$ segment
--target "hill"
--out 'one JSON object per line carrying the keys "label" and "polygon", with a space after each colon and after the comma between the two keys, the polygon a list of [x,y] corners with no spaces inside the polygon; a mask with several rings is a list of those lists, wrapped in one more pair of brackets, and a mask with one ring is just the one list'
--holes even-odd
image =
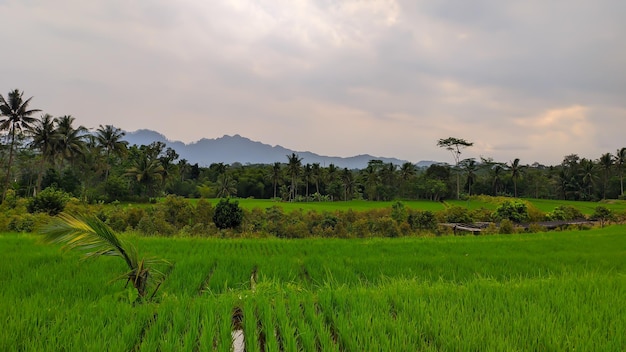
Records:
{"label": "hill", "polygon": [[[151,130],[143,129],[132,132],[127,132],[124,139],[130,144],[145,145],[158,141],[162,142],[177,152],[183,158],[192,164],[197,163],[201,166],[208,166],[213,163],[220,163],[231,164],[237,162],[244,164],[272,164],[276,162],[287,162],[287,155],[294,153],[298,154],[302,159],[303,164],[308,164],[318,163],[323,166],[333,164],[340,168],[359,169],[365,168],[370,160],[374,159],[381,160],[385,163],[400,165],[408,161],[394,158],[381,157],[364,154],[350,157],[325,156],[307,151],[295,151],[278,145],[272,146],[237,135],[232,136],[226,135],[214,139],[204,138],[192,143],[187,144],[179,141],[171,141],[161,133]],[[416,166],[428,166],[435,162],[429,161],[420,161]]]}

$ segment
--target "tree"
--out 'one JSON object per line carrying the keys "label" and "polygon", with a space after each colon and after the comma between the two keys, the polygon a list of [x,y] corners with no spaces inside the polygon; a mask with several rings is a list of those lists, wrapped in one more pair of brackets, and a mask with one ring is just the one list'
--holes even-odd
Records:
{"label": "tree", "polygon": [[291,180],[290,193],[290,200],[294,200],[297,195],[297,187],[298,177],[301,171],[301,163],[302,159],[295,153],[290,154],[292,155],[287,155],[288,160],[287,171],[289,175]]}
{"label": "tree", "polygon": [[353,192],[354,182],[355,184],[354,178],[352,173],[348,168],[344,168],[342,172],[341,173],[341,178],[344,190],[344,200],[347,201],[350,199]]}
{"label": "tree", "polygon": [[402,183],[401,187],[402,189],[402,196],[406,197],[406,190],[408,187],[408,183],[410,179],[414,176],[416,172],[414,163],[406,162],[401,165],[399,172],[399,176]]}
{"label": "tree", "polygon": [[237,194],[237,186],[236,188],[237,183],[235,179],[226,174],[218,176],[217,182],[218,192],[217,197],[229,197]]}
{"label": "tree", "polygon": [[52,162],[54,158],[54,148],[58,141],[59,137],[55,129],[56,119],[49,114],[45,114],[39,120],[35,121],[34,125],[31,127],[30,132],[32,139],[30,145],[33,148],[39,149],[41,156],[38,173],[37,183],[35,189],[35,196],[41,189],[41,184],[45,163],[48,161]]}
{"label": "tree", "polygon": [[477,169],[476,162],[474,158],[469,158],[461,161],[460,164],[467,174],[468,191],[468,195],[471,196],[471,189],[472,185],[476,179],[476,173]]}
{"label": "tree", "polygon": [[217,228],[222,229],[231,228],[235,228],[241,225],[243,218],[243,210],[239,206],[237,201],[231,201],[227,198],[223,198],[217,204],[214,211],[213,220]]}
{"label": "tree", "polygon": [[458,171],[459,162],[462,149],[472,146],[474,142],[469,142],[463,139],[453,137],[449,137],[445,139],[439,139],[436,146],[444,147],[452,153],[455,162],[455,166],[457,173],[457,199],[460,199],[460,175]]}
{"label": "tree", "polygon": [[111,163],[110,156],[113,154],[120,156],[126,152],[128,142],[121,140],[125,136],[125,132],[111,125],[101,126],[96,130],[95,139],[99,147],[103,148],[105,152],[107,167],[105,174],[105,183],[108,179]]}
{"label": "tree", "polygon": [[626,163],[626,147],[617,150],[616,157],[615,159],[620,181],[620,194],[623,198],[624,194],[623,177],[624,166]]}
{"label": "tree", "polygon": [[150,159],[148,155],[144,152],[141,152],[137,159],[133,161],[134,165],[130,168],[126,170],[125,176],[131,177],[142,187],[144,194],[152,195],[151,189],[157,182],[162,180],[163,167],[158,159]]}
{"label": "tree", "polygon": [[69,115],[61,116],[57,121],[57,126],[56,130],[59,136],[55,150],[63,159],[68,161],[73,167],[76,157],[85,154],[85,137],[88,131],[85,127],[81,125],[76,128],[73,125],[75,118]]}
{"label": "tree", "polygon": [[282,177],[282,170],[281,163],[279,162],[275,162],[269,172],[269,178],[270,180],[273,184],[273,198],[277,198],[277,186]]}
{"label": "tree", "polygon": [[309,194],[309,185],[313,177],[311,164],[308,163],[304,165],[303,170],[303,177],[305,184],[305,196],[308,200]]}
{"label": "tree", "polygon": [[509,166],[508,165],[511,175],[511,179],[513,180],[514,188],[514,197],[517,198],[517,181],[521,178],[523,166],[519,165],[521,159],[517,158],[512,161]]}
{"label": "tree", "polygon": [[311,169],[311,178],[315,185],[317,194],[320,194],[319,187],[320,181],[322,177],[322,170],[319,163],[313,163]]}
{"label": "tree", "polygon": [[29,109],[29,105],[32,97],[24,101],[22,92],[16,89],[8,93],[6,100],[0,93],[0,130],[7,130],[10,137],[10,142],[9,159],[7,165],[7,170],[5,178],[5,184],[0,202],[4,201],[11,177],[11,169],[14,155],[16,136],[17,132],[22,132],[22,130],[27,129],[35,122],[35,118],[31,117],[34,113],[41,111],[37,109]]}
{"label": "tree", "polygon": [[[95,216],[78,216],[65,213],[60,213],[48,226],[43,229],[44,240],[50,243],[64,243],[66,249],[74,249],[86,252],[85,257],[90,258],[96,258],[102,256],[114,256],[122,258],[129,269],[122,277],[127,279],[127,283],[132,283],[138,294],[138,300],[153,298],[165,277],[155,266],[161,264],[170,264],[164,260],[140,258],[136,249],[132,246],[121,241],[110,228]],[[149,290],[152,286],[152,294],[148,296]]]}
{"label": "tree", "polygon": [[608,153],[604,153],[601,157],[600,156],[599,163],[603,171],[603,199],[606,199],[606,191],[608,187],[608,182],[611,169],[613,166],[614,160],[612,154]]}
{"label": "tree", "polygon": [[605,222],[609,221],[613,219],[613,215],[611,211],[611,210],[604,206],[598,206],[594,209],[594,213],[591,216],[591,218],[600,221],[601,227],[603,228],[605,224]]}

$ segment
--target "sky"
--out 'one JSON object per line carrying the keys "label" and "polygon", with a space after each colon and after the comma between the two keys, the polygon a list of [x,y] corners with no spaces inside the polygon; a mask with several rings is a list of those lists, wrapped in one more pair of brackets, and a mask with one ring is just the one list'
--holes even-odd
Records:
{"label": "sky", "polygon": [[32,99],[30,106],[55,116],[72,115],[78,124],[91,128],[109,124],[125,130],[154,129],[171,139],[186,142],[237,134],[264,143],[331,156],[373,155],[417,162],[421,160],[453,161],[451,153],[437,146],[437,140],[453,136],[475,143],[463,151],[461,158],[489,158],[506,163],[518,157],[522,164],[559,164],[569,153],[592,159],[626,146],[626,0],[435,1],[431,0],[89,0],[0,0],[0,95],[17,88]]}

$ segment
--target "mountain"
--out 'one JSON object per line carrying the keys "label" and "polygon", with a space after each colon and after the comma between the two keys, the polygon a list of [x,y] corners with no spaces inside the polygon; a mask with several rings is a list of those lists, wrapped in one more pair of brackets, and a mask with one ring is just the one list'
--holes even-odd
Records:
{"label": "mountain", "polygon": [[[327,166],[331,163],[341,168],[356,169],[365,168],[370,160],[374,159],[381,160],[385,163],[400,165],[408,161],[392,158],[386,158],[367,155],[359,155],[351,157],[336,157],[319,155],[311,152],[294,151],[278,145],[274,146],[251,140],[239,135],[230,136],[226,135],[222,137],[214,139],[203,138],[198,141],[188,144],[178,141],[170,141],[163,134],[150,130],[143,129],[132,132],[126,132],[124,139],[130,144],[145,145],[159,141],[164,143],[179,154],[181,159],[185,159],[191,164],[197,163],[201,166],[208,166],[213,163],[220,163],[231,164],[237,162],[244,164],[272,164],[276,162],[287,163],[287,154],[296,153],[302,160],[303,164],[308,164],[318,163],[323,166]],[[427,166],[436,162],[426,161],[421,161],[416,166]]]}

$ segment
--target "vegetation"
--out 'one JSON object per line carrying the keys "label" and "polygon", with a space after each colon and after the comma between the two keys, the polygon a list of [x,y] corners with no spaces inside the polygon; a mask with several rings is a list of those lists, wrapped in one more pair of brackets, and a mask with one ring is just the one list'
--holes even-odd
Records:
{"label": "vegetation", "polygon": [[450,200],[464,200],[473,195],[479,195],[583,201],[594,201],[624,198],[623,178],[626,147],[618,149],[615,153],[604,153],[594,160],[582,158],[575,154],[566,155],[559,165],[524,164],[518,157],[509,162],[500,162],[487,158],[461,158],[462,150],[472,146],[472,142],[453,137],[438,140],[437,145],[450,151],[454,158],[454,165],[436,164],[418,168],[409,162],[402,165],[386,164],[379,160],[372,160],[361,170],[340,169],[335,165],[322,166],[316,163],[311,164],[294,152],[270,165],[251,165],[214,163],[206,167],[180,159],[176,151],[159,142],[142,145],[128,145],[123,139],[125,133],[113,125],[101,125],[92,132],[77,123],[77,119],[68,115],[55,117],[44,113],[38,118],[34,116],[40,110],[30,108],[32,98],[24,99],[22,91],[12,90],[5,97],[0,95],[0,143],[0,165],[7,171],[0,174],[4,202],[7,192],[13,190],[18,197],[34,197],[48,186],[63,191],[86,203],[125,201],[147,202],[152,198],[174,195],[190,198],[233,197],[263,199],[279,199],[290,203],[365,200],[369,201]]}
{"label": "vegetation", "polygon": [[78,262],[79,253],[60,254],[56,246],[38,244],[34,235],[0,234],[0,252],[5,264],[0,266],[3,288],[0,292],[0,312],[4,318],[0,341],[6,350],[53,351],[75,346],[90,350],[160,350],[208,350],[231,351],[233,330],[240,329],[244,332],[247,351],[280,350],[426,350],[621,350],[625,344],[626,311],[622,303],[626,288],[623,277],[626,273],[624,225],[586,230],[517,235],[345,240],[334,239],[284,240],[169,238],[121,236],[148,252],[163,255],[175,264],[161,287],[157,302],[133,306],[120,280],[104,286],[102,278],[125,269],[121,260],[103,257],[96,261]]}

